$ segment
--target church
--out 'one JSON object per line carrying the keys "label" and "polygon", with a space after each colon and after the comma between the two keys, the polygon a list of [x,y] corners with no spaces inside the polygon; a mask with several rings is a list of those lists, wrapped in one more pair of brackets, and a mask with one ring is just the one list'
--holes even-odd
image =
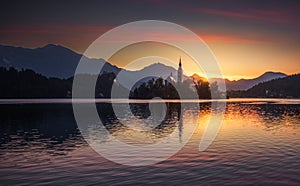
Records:
{"label": "church", "polygon": [[179,66],[177,72],[177,83],[182,83],[183,75],[182,65],[181,61],[181,57],[180,56],[179,62]]}
{"label": "church", "polygon": [[172,74],[172,73],[168,76],[166,82],[172,83],[176,83],[179,84],[183,82],[183,71],[182,67],[181,56],[179,59],[179,63],[177,71],[177,81],[175,80]]}

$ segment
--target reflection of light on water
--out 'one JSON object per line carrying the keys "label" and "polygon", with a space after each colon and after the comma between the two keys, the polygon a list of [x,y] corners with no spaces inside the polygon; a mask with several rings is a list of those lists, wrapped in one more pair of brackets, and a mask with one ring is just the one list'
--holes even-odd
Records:
{"label": "reflection of light on water", "polygon": [[[169,114],[168,118],[161,122],[161,125],[157,126],[157,121],[150,117],[143,119],[134,116],[127,118],[125,117],[120,120],[115,120],[108,124],[107,128],[100,127],[99,125],[88,125],[88,129],[85,133],[85,136],[90,142],[95,141],[95,143],[104,143],[108,141],[112,137],[116,138],[126,143],[133,145],[147,145],[154,144],[163,140],[169,138],[166,143],[170,143],[170,148],[172,143],[178,144],[189,139],[190,134],[192,134],[196,123],[197,123],[198,117],[197,113],[193,110],[187,109],[180,120],[177,116],[178,112],[167,113]],[[107,129],[112,136],[110,138],[106,131]],[[147,129],[152,129],[150,130],[139,130],[140,128]],[[156,126],[154,128],[148,126]],[[172,134],[173,137],[169,136]]]}
{"label": "reflection of light on water", "polygon": [[300,104],[300,99],[291,99],[269,98],[235,98],[227,99],[205,100],[188,100],[190,99],[184,100],[185,99],[177,100],[172,100],[144,100],[138,99],[140,100],[130,99],[81,99],[77,99],[73,98],[75,99],[0,99],[0,104],[43,104],[48,103],[46,104],[51,104],[62,103],[60,104],[69,103],[112,103],[110,102],[119,103],[138,103],[161,102],[182,103],[194,103],[196,102],[203,103],[220,102],[233,103],[254,104],[293,104],[297,105]]}
{"label": "reflection of light on water", "polygon": [[[84,142],[72,120],[72,114],[63,104],[51,105],[22,105],[0,106],[1,115],[0,136],[0,170],[1,180],[5,179],[12,184],[29,185],[44,182],[55,185],[63,183],[78,184],[100,184],[107,185],[116,183],[121,184],[128,184],[149,183],[149,179],[159,182],[171,182],[171,184],[186,184],[192,182],[214,185],[229,184],[237,185],[265,183],[270,184],[290,184],[297,185],[300,181],[299,177],[300,141],[300,105],[268,104],[254,104],[228,103],[222,127],[216,138],[209,148],[203,152],[198,151],[199,143],[210,119],[210,106],[200,106],[200,112],[195,112],[191,106],[185,110],[181,128],[177,119],[173,128],[177,136],[173,142],[180,143],[180,132],[183,139],[191,129],[193,122],[197,122],[197,127],[191,139],[180,152],[166,160],[154,165],[142,167],[129,167],[113,163],[103,158],[96,153]],[[112,120],[111,125],[115,125],[117,129],[111,126],[110,130],[114,136],[130,138],[128,134],[132,131],[125,130]],[[110,139],[95,125],[90,125],[89,132],[100,133],[93,136],[101,136],[99,143]],[[160,140],[164,133],[156,133],[151,137],[153,143]],[[131,143],[143,144],[141,136],[139,141]],[[173,146],[165,146],[166,151],[170,150]]]}

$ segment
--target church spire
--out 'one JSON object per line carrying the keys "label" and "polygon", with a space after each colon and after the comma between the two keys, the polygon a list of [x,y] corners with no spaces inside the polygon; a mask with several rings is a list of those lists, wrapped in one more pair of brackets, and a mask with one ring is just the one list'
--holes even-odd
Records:
{"label": "church spire", "polygon": [[177,83],[182,83],[183,72],[182,68],[181,57],[181,55],[179,61],[179,66],[177,72]]}
{"label": "church spire", "polygon": [[182,67],[181,61],[181,57],[180,55],[179,63],[179,67]]}

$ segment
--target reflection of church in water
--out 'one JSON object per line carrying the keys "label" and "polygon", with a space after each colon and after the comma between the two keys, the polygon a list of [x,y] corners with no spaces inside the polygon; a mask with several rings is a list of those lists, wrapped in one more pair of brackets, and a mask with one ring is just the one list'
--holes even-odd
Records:
{"label": "reflection of church in water", "polygon": [[[171,111],[172,113],[171,108],[172,108],[173,112],[175,108],[176,113],[177,112],[178,128],[179,142],[182,143],[183,125],[183,120],[181,114],[181,105],[176,103],[173,103],[171,107],[169,102],[168,104],[167,102],[168,107],[169,115]],[[165,80],[167,85],[169,83],[175,85],[177,83],[177,85],[181,85],[183,81],[183,72],[181,58],[180,56],[177,72],[177,81],[175,79],[172,74],[172,71],[171,73],[167,78],[167,79]]]}

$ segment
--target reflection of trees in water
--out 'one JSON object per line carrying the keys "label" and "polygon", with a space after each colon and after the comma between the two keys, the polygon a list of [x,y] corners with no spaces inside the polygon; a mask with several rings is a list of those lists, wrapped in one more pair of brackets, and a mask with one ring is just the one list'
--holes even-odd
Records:
{"label": "reflection of trees in water", "polygon": [[[78,129],[74,118],[71,104],[27,104],[25,105],[0,105],[1,118],[0,119],[0,148],[15,148],[40,147],[41,149],[58,152],[62,149],[66,151],[76,149],[76,146],[85,144]],[[132,139],[136,137],[147,142],[147,140],[152,141],[159,140],[168,136],[178,128],[179,136],[182,133],[184,125],[180,117],[183,103],[168,103],[166,114],[162,121],[155,127],[148,131],[135,131],[120,122],[116,117],[110,103],[102,103],[97,105],[99,116],[108,131],[113,135],[133,134],[131,137]],[[245,120],[252,118],[259,123],[264,125],[267,130],[276,130],[283,127],[300,127],[300,105],[268,104],[252,104],[228,103],[225,117],[242,118]],[[149,103],[131,103],[130,108],[133,115],[139,119],[146,119],[150,117]],[[200,103],[200,114],[209,114],[211,111],[211,103]],[[99,137],[105,140],[108,138],[107,133],[102,133]]]}
{"label": "reflection of trees in water", "polygon": [[283,127],[297,127],[300,123],[300,109],[299,105],[295,105],[277,104],[263,104],[261,105],[256,105],[257,108],[253,108],[256,112],[264,121],[265,126],[268,130],[272,130],[277,129]]}
{"label": "reflection of trees in water", "polygon": [[73,114],[72,105],[68,104],[27,104],[25,105],[0,105],[0,111],[2,115],[0,119],[0,146],[3,148],[13,148],[17,149],[19,148],[29,150],[32,148],[36,148],[54,155],[58,154],[62,154],[68,151],[76,149],[76,146],[85,144],[77,127]]}
{"label": "reflection of trees in water", "polygon": [[[98,105],[97,110],[98,108],[99,115],[107,130],[113,135],[123,141],[125,137],[131,136],[131,141],[136,139],[141,141],[138,142],[144,143],[148,143],[151,141],[155,140],[155,141],[168,136],[175,130],[181,115],[181,103],[166,103],[166,110],[159,110],[161,105],[155,108],[150,111],[149,103],[130,103],[130,110],[135,118],[130,118],[130,122],[140,122],[144,124],[144,119],[151,123],[155,123],[155,127],[151,128],[148,130],[136,130],[129,127],[122,123],[115,115],[112,108],[111,104],[102,104]],[[159,114],[165,114],[160,121],[156,120],[152,116]],[[157,104],[159,105],[159,103],[154,103],[154,105]],[[164,102],[160,104],[165,104]],[[154,122],[159,122],[157,124]],[[119,105],[122,106],[122,104]]]}
{"label": "reflection of trees in water", "polygon": [[[226,113],[225,117],[242,117],[245,121],[251,119],[249,118],[254,118],[257,123],[263,124],[266,128],[266,130],[276,130],[283,127],[298,127],[300,123],[300,105],[286,104],[269,104],[253,103],[249,104],[241,103],[228,103],[227,106]],[[254,117],[257,116],[257,118]]]}
{"label": "reflection of trees in water", "polygon": [[[162,111],[160,112],[164,112],[163,110],[158,110],[162,108],[162,104],[166,104],[166,114],[164,118],[164,120],[170,119],[170,118],[174,119],[175,118],[179,120],[180,115],[181,111],[181,104],[179,103],[172,103],[169,102],[165,103],[153,103],[158,105],[158,107],[156,107],[157,111],[157,112]],[[151,114],[149,107],[149,103],[131,103],[130,106],[131,111],[135,116],[140,117],[145,119],[149,117]],[[155,114],[159,114],[159,113],[153,113]]]}

